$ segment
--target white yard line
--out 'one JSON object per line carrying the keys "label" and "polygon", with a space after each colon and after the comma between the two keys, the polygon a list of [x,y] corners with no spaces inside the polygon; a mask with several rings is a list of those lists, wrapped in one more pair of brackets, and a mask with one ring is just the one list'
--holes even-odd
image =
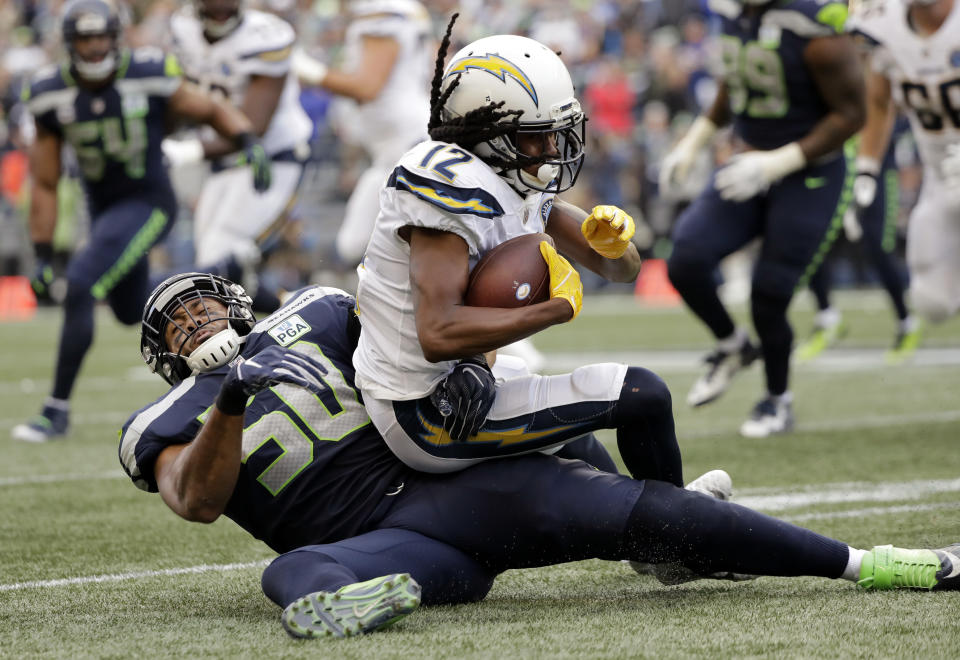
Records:
{"label": "white yard line", "polygon": [[[737,503],[767,512],[774,512],[825,504],[833,504],[899,501],[917,499],[943,493],[960,492],[960,478],[943,480],[917,480],[906,482],[851,482],[801,486],[784,489],[744,489],[741,495],[734,498]],[[155,577],[241,570],[265,566],[270,560],[259,560],[251,562],[198,566],[170,569],[144,571],[0,584],[0,592],[141,579]],[[849,510],[793,514],[781,517],[791,522],[909,513],[936,510],[960,510],[960,501],[948,502],[867,507]],[[21,481],[1,480],[0,485],[69,479],[82,479],[85,475],[23,477]],[[115,473],[101,473],[95,478],[110,478],[123,475]]]}
{"label": "white yard line", "polygon": [[268,564],[270,560],[259,560],[251,562],[216,565],[202,565],[190,567],[100,575],[76,577],[48,580],[43,580],[4,584],[0,584],[0,592],[84,584],[114,582],[164,576],[170,576],[211,572],[223,572],[253,568],[263,567]]}

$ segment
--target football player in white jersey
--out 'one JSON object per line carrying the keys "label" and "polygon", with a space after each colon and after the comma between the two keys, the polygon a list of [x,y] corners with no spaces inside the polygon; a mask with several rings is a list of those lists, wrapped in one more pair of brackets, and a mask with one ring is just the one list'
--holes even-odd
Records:
{"label": "football player in white jersey", "polygon": [[196,161],[203,157],[213,160],[212,174],[204,183],[195,211],[194,241],[197,268],[204,269],[232,255],[259,255],[258,246],[279,228],[294,197],[309,149],[307,144],[312,132],[312,123],[299,103],[299,83],[290,72],[292,47],[296,37],[292,27],[278,16],[242,7],[243,0],[198,0],[173,15],[170,26],[173,44],[187,76],[206,88],[221,92],[250,119],[273,165],[271,187],[264,193],[255,192],[248,168],[227,166],[217,160],[231,151],[231,146],[204,133],[196,140],[166,141],[165,152],[174,165]]}
{"label": "football player in white jersey", "polygon": [[361,175],[348,201],[343,222],[336,238],[335,248],[342,262],[350,268],[360,262],[369,239],[379,210],[379,191],[401,155],[418,142],[427,139],[426,129],[430,110],[428,90],[433,45],[432,26],[428,12],[418,0],[352,0],[346,3],[350,19],[345,36],[343,69],[333,69],[299,51],[294,56],[294,68],[303,83],[321,87],[352,102],[345,112],[349,137],[362,147],[371,161],[369,167]]}
{"label": "football player in white jersey", "polygon": [[[849,25],[850,31],[862,36],[871,47],[871,65],[867,85],[868,107],[867,121],[862,133],[858,164],[862,172],[877,171],[888,143],[897,106],[901,107],[909,120],[924,168],[923,184],[918,201],[911,213],[907,236],[907,262],[910,273],[910,294],[913,308],[931,321],[940,321],[960,311],[960,44],[955,36],[960,29],[960,10],[954,0],[888,0],[871,4],[853,15]],[[863,185],[868,180],[861,178],[859,195],[870,194]]]}
{"label": "football player in white jersey", "polygon": [[[362,329],[353,364],[369,415],[395,454],[414,469],[435,472],[454,471],[487,459],[542,450],[600,428],[617,428],[618,448],[630,473],[639,477],[656,465],[666,469],[672,482],[682,484],[670,393],[663,381],[649,371],[620,364],[594,364],[557,376],[527,375],[497,380],[492,405],[472,428],[451,430],[444,422],[444,380],[451,371],[468,370],[481,382],[493,380],[483,354],[551,326],[572,320],[580,311],[583,293],[578,274],[557,250],[610,280],[631,282],[639,272],[640,258],[632,241],[634,221],[616,206],[597,206],[589,214],[555,197],[574,184],[584,159],[584,117],[566,67],[556,54],[539,42],[510,34],[478,39],[454,55],[444,69],[450,34],[449,26],[438,55],[431,95],[430,140],[417,145],[401,158],[381,192],[381,210],[359,271],[358,306]],[[521,309],[470,308],[462,304],[470,270],[489,250],[514,237],[546,231],[554,241],[540,243],[540,252],[550,270],[551,299]]]}

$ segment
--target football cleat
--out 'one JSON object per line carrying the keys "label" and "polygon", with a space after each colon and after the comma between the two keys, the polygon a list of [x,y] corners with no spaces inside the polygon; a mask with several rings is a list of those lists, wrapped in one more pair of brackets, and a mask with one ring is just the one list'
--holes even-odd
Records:
{"label": "football cleat", "polygon": [[697,407],[710,403],[720,397],[728,388],[732,378],[739,370],[752,364],[761,354],[760,349],[747,339],[739,350],[729,351],[718,348],[706,356],[704,361],[707,366],[707,372],[695,382],[688,395],[687,401],[690,406]]}
{"label": "football cleat", "polygon": [[11,432],[12,437],[17,440],[34,443],[40,443],[62,438],[66,435],[69,425],[69,410],[49,405],[45,405],[40,413],[27,421],[14,427]]}
{"label": "football cleat", "polygon": [[799,362],[806,362],[811,360],[819,355],[825,350],[847,335],[848,331],[848,325],[841,320],[831,325],[827,326],[819,325],[815,326],[809,338],[797,347],[796,352],[796,357]]}
{"label": "football cleat", "polygon": [[912,358],[920,343],[922,338],[922,326],[919,322],[914,325],[913,329],[907,331],[900,329],[897,334],[892,348],[885,353],[885,361],[889,364],[894,365],[903,363]]}
{"label": "football cleat", "polygon": [[707,472],[689,483],[684,489],[691,491],[698,492],[723,501],[727,501],[731,498],[733,490],[731,478],[727,472],[720,469],[716,469]]}
{"label": "football cleat", "polygon": [[750,416],[740,427],[740,435],[749,438],[764,438],[774,434],[789,433],[795,425],[791,402],[782,399],[776,402],[772,397],[767,397],[758,402],[753,409]]}
{"label": "football cleat", "polygon": [[363,582],[347,585],[334,592],[319,591],[306,595],[286,607],[281,616],[282,625],[291,636],[299,638],[342,638],[367,633],[386,627],[415,610],[421,602],[419,584],[407,573],[382,576]]}
{"label": "football cleat", "polygon": [[960,542],[938,550],[897,548],[890,545],[876,546],[864,556],[861,566],[858,586],[865,589],[882,590],[901,588],[936,590],[960,590]]}

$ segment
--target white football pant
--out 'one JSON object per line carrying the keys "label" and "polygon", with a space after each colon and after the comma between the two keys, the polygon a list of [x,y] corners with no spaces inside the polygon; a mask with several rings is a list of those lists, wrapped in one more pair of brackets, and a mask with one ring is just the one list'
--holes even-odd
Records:
{"label": "white football pant", "polygon": [[907,263],[910,275],[910,301],[913,309],[928,320],[935,322],[942,321],[960,311],[960,192],[951,191],[934,173],[925,171],[924,180],[917,204],[911,212],[907,233]]}
{"label": "white football pant", "polygon": [[194,230],[195,260],[197,268],[209,266],[233,254],[248,255],[255,252],[258,242],[275,229],[275,224],[282,220],[296,193],[303,167],[299,162],[272,162],[272,184],[266,192],[258,193],[254,190],[251,169],[247,167],[231,168],[211,175],[203,186],[195,211]]}

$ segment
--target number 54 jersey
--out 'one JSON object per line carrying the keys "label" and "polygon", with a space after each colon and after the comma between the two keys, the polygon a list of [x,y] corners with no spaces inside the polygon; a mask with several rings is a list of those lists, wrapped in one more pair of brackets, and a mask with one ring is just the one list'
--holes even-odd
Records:
{"label": "number 54 jersey", "polygon": [[24,95],[29,110],[42,130],[52,133],[71,145],[76,153],[92,210],[95,215],[118,200],[139,197],[155,200],[173,200],[173,192],[163,161],[160,145],[165,133],[168,99],[182,84],[182,72],[175,58],[157,49],[146,48],[122,52],[115,79],[109,85],[93,90],[78,86],[67,65],[39,70]]}
{"label": "number 54 jersey", "polygon": [[729,91],[730,106],[734,116],[734,132],[752,147],[764,150],[777,148],[805,136],[828,111],[827,107],[803,59],[805,48],[812,39],[842,35],[847,14],[846,3],[820,0],[788,0],[775,3],[759,12],[734,0],[708,0],[709,8],[721,18],[722,33],[719,37],[720,69],[717,77],[725,81]]}
{"label": "number 54 jersey", "polygon": [[[224,514],[279,553],[307,544],[329,542],[363,533],[363,523],[380,507],[391,503],[384,495],[397,489],[407,470],[391,453],[373,427],[353,385],[352,354],[356,332],[353,298],[339,290],[316,286],[297,291],[283,307],[258,323],[246,339],[241,355],[248,359],[269,346],[278,344],[300,352],[326,369],[325,388],[318,393],[283,383],[256,394],[246,408],[242,441],[242,462],[235,489]],[[154,467],[158,455],[169,446],[187,444],[195,440],[212,408],[228,366],[187,378],[154,402],[132,415],[121,431],[119,459],[136,486],[151,493],[158,490]]]}
{"label": "number 54 jersey", "polygon": [[929,36],[920,36],[909,25],[907,19],[907,4],[901,0],[867,3],[851,14],[848,30],[864,39],[871,48],[871,67],[890,81],[891,95],[907,116],[927,174],[939,179],[941,175],[939,165],[945,156],[947,145],[960,143],[960,40],[956,37],[960,31],[960,3],[956,3],[941,28]]}

